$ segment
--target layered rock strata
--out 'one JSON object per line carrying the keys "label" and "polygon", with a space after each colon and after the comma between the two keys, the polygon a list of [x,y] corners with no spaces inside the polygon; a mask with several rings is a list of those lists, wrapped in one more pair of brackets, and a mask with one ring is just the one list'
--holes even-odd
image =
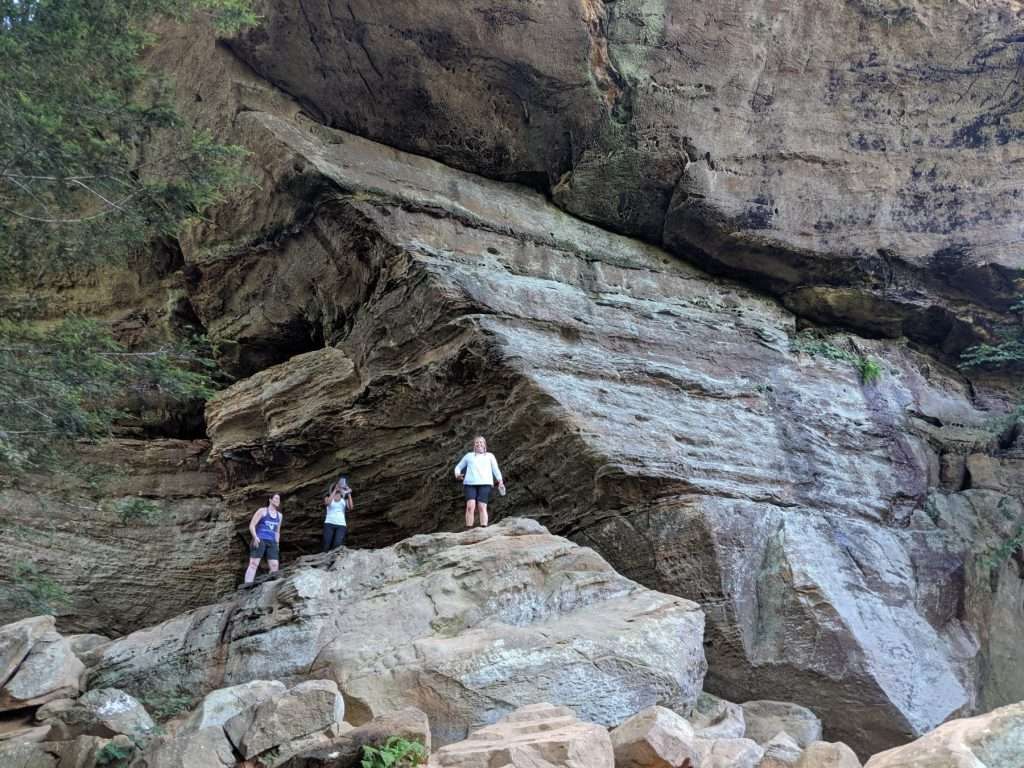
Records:
{"label": "layered rock strata", "polygon": [[745,278],[779,295],[793,310],[820,321],[847,323],[877,336],[907,335],[951,355],[987,332],[1015,298],[1024,263],[1018,228],[1024,124],[1018,69],[1024,14],[1014,0],[974,3],[782,0],[757,5],[637,0],[521,3],[465,2],[441,10],[426,0],[401,0],[383,5],[367,0],[267,0],[264,24],[229,41],[232,50],[265,79],[284,88],[318,121],[494,178],[525,181],[551,192],[558,206],[609,228],[642,236],[721,272]]}
{"label": "layered rock strata", "polygon": [[[734,284],[717,282],[657,249],[580,223],[525,190],[500,185],[313,124],[252,110],[238,114],[234,134],[259,147],[268,201],[236,210],[236,217],[277,236],[215,241],[190,249],[197,312],[214,334],[234,343],[231,360],[245,359],[246,340],[276,333],[283,339],[303,322],[330,345],[250,377],[212,402],[207,414],[214,451],[234,486],[233,503],[253,504],[275,489],[291,494],[293,536],[313,548],[322,491],[339,466],[349,471],[365,514],[352,515],[352,541],[378,545],[410,532],[458,525],[458,487],[450,482],[450,466],[473,434],[485,432],[511,478],[508,505],[601,550],[623,572],[649,585],[700,600],[709,614],[710,689],[738,698],[769,696],[812,705],[833,736],[865,749],[899,742],[974,704],[988,680],[983,660],[1002,640],[977,636],[991,586],[1013,593],[1021,579],[1011,574],[994,582],[973,572],[976,551],[997,547],[1021,522],[1020,482],[989,489],[970,488],[957,468],[990,455],[1018,468],[1018,450],[999,436],[999,394],[970,387],[953,373],[905,347],[839,335],[825,340],[798,336],[794,315]],[[881,364],[881,381],[864,385],[853,363],[872,356]],[[955,530],[942,509],[968,507],[972,535]]]}
{"label": "layered rock strata", "polygon": [[702,645],[703,615],[693,602],[650,591],[616,574],[596,553],[549,534],[534,521],[513,520],[462,534],[419,535],[388,549],[350,551],[299,563],[286,576],[241,592],[230,599],[103,645],[88,672],[89,687],[118,687],[141,696],[192,695],[260,678],[293,682],[320,677],[336,681],[344,696],[348,720],[355,724],[410,705],[427,712],[436,744],[447,744],[465,737],[471,727],[488,723],[524,704],[545,700],[572,706],[590,721],[612,726],[645,706],[660,702],[687,713],[699,694],[705,667]]}
{"label": "layered rock strata", "polygon": [[238,569],[225,566],[231,552],[242,548],[235,535],[236,522],[221,503],[219,470],[206,462],[209,442],[200,440],[122,439],[79,450],[69,474],[0,489],[0,505],[4,510],[0,536],[0,613],[9,618],[50,611],[60,616],[63,630],[118,634],[168,618],[210,601],[235,584]]}

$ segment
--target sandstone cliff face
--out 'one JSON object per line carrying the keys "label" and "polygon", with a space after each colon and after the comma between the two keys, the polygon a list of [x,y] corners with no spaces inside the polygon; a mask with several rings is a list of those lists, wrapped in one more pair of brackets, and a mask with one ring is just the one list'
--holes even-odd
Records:
{"label": "sandstone cliff face", "polygon": [[[793,314],[737,285],[718,282],[652,247],[580,223],[526,190],[510,188],[304,121],[251,109],[239,114],[232,133],[259,149],[265,197],[230,211],[250,228],[236,233],[228,225],[188,250],[196,311],[242,371],[273,338],[292,351],[328,344],[256,374],[217,397],[208,410],[209,431],[241,512],[273,489],[289,493],[291,535],[305,548],[314,547],[322,489],[340,466],[346,468],[359,492],[352,541],[378,545],[410,532],[458,526],[458,488],[447,478],[469,435],[484,431],[512,479],[508,506],[601,549],[617,568],[651,586],[699,599],[708,611],[709,685],[726,695],[785,698],[815,706],[836,737],[867,748],[895,743],[975,704],[993,669],[1016,665],[1001,629],[980,638],[981,627],[1006,598],[990,596],[988,573],[975,572],[978,551],[997,548],[1021,521],[1019,482],[969,489],[967,465],[1019,468],[1011,438],[1002,448],[993,417],[1002,409],[998,394],[972,390],[956,376],[906,348],[839,335],[829,343],[883,361],[882,382],[864,387],[852,365],[802,354]],[[1008,571],[997,582],[996,594],[1013,594],[1020,579]],[[301,345],[293,342],[294,328],[307,329]],[[974,520],[969,533],[950,521]]]}
{"label": "sandstone cliff face", "polygon": [[[883,336],[901,334],[953,351],[1002,309],[1020,258],[995,227],[957,219],[963,249],[932,257],[957,238],[896,211],[901,178],[924,187],[920,216],[943,202],[935,190],[971,156],[980,174],[964,197],[1002,222],[1012,164],[1017,139],[958,149],[938,141],[945,89],[966,76],[961,110],[996,91],[1004,8],[947,10],[994,53],[969,77],[953,68],[932,79],[900,63],[924,29],[944,36],[928,5],[836,4],[828,9],[765,10],[764,30],[746,8],[679,9],[596,3],[432,9],[405,2],[377,8],[267,4],[268,26],[229,43],[239,56],[299,98],[292,101],[195,30],[179,31],[152,59],[178,75],[179,100],[193,121],[251,149],[253,185],[184,239],[180,278],[196,318],[216,343],[220,362],[241,380],[210,403],[207,414],[212,463],[225,485],[179,523],[211,533],[194,551],[219,591],[245,558],[237,533],[270,491],[286,493],[285,560],[315,549],[325,485],[344,468],[357,491],[350,544],[384,546],[409,534],[460,527],[460,493],[450,469],[472,435],[485,432],[511,482],[494,513],[526,515],[602,553],[617,570],[650,587],[698,601],[707,614],[708,687],[732,699],[783,698],[814,708],[828,735],[868,752],[903,742],[951,715],[1021,699],[1022,574],[1011,546],[1024,526],[1024,447],[1020,429],[1002,419],[1011,400],[998,381],[970,381],[900,341],[798,335],[806,317],[849,323]],[[835,145],[838,124],[856,126],[850,82],[878,76],[877,92],[912,101],[903,115],[909,149]],[[530,190],[492,181],[319,124],[308,115],[485,173],[554,188],[554,205]],[[781,304],[741,284],[710,276],[658,247],[586,224],[566,211],[652,240],[781,295]],[[822,76],[826,30],[839,84],[831,106],[800,82],[791,54],[807,41],[805,72]],[[712,67],[725,27],[747,53],[756,34],[775,34],[788,44]],[[371,101],[358,75],[390,43],[405,53],[388,57]],[[529,118],[483,115],[486,86]],[[852,40],[862,41],[865,55],[885,41],[882,63],[851,69]],[[866,385],[849,361],[870,355],[882,365],[882,380]],[[680,61],[705,71],[708,94],[686,87]],[[147,539],[122,562],[151,563],[162,543]],[[196,589],[176,598],[174,611],[210,602],[216,595]],[[82,594],[131,582],[122,569],[82,588]],[[97,627],[84,602],[67,619]],[[659,42],[622,44],[642,26]],[[526,30],[542,37],[494,35],[492,28]],[[750,81],[749,62],[762,61],[763,81]],[[978,135],[995,137],[1001,123],[984,123]],[[430,93],[431,104],[406,101],[409,93]],[[751,93],[774,96],[754,110]],[[150,622],[133,614],[125,628]]]}
{"label": "sandstone cliff face", "polygon": [[553,193],[555,203],[577,215],[666,246],[709,267],[746,278],[779,295],[796,311],[820,321],[850,323],[874,335],[907,337],[955,353],[1011,303],[1024,261],[1018,226],[1022,119],[1018,69],[1024,12],[1015,0],[987,3],[872,0],[684,3],[680,0],[504,2],[476,0],[443,7],[419,0],[382,4],[364,0],[266,0],[266,24],[230,42],[232,49],[261,75],[296,97],[308,113],[325,123],[491,177],[526,181]]}

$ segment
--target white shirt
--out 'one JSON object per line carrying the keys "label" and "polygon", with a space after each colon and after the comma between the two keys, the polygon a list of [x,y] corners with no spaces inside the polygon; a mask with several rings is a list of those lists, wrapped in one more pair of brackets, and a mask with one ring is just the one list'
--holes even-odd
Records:
{"label": "white shirt", "polygon": [[488,452],[484,453],[469,452],[465,454],[456,467],[454,473],[456,477],[464,472],[464,485],[485,485],[494,486],[494,480],[502,483],[502,476],[493,453]]}
{"label": "white shirt", "polygon": [[328,524],[346,526],[346,501],[344,498],[338,502],[333,501],[328,504],[325,521]]}

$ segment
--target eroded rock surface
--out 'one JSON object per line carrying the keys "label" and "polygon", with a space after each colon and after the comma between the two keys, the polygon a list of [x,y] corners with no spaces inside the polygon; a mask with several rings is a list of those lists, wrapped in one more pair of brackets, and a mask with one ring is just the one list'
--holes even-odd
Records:
{"label": "eroded rock surface", "polygon": [[547,704],[534,704],[517,709],[494,724],[476,731],[466,740],[443,747],[430,756],[427,768],[489,768],[496,765],[505,768],[613,768],[617,765],[607,730],[593,723],[581,721],[568,707]]}
{"label": "eroded rock surface", "polygon": [[[229,481],[228,501],[240,521],[271,491],[284,491],[292,543],[300,551],[315,547],[323,488],[343,466],[367,515],[352,514],[350,544],[384,545],[409,533],[459,526],[459,489],[448,477],[469,436],[484,431],[510,479],[510,495],[491,511],[525,513],[602,551],[620,571],[646,584],[700,600],[709,614],[710,690],[734,699],[754,696],[804,702],[821,714],[829,735],[867,751],[903,741],[995,691],[988,658],[1008,669],[1019,654],[1007,640],[1024,617],[1008,607],[1021,579],[1010,573],[994,581],[973,568],[980,554],[1007,538],[1024,517],[1013,469],[1022,465],[993,427],[1008,405],[997,389],[968,385],[959,375],[902,345],[839,334],[820,339],[798,334],[796,318],[776,303],[688,267],[659,249],[580,223],[531,192],[485,180],[320,126],[277,107],[265,111],[249,85],[234,90],[204,81],[201,115],[220,99],[237,115],[224,134],[258,149],[261,187],[188,243],[192,300],[229,366],[248,373],[263,350],[326,345],[250,376],[212,402],[207,413],[214,455]],[[1009,482],[984,491],[967,488],[966,458],[975,454],[1007,462]],[[865,385],[852,363],[871,356],[881,365],[881,381]],[[944,509],[964,509],[967,527],[948,524]],[[981,632],[981,625],[996,613],[1002,617],[996,633]],[[1012,698],[1013,681],[997,694]]]}
{"label": "eroded rock surface", "polygon": [[967,3],[776,0],[766,5],[637,0],[504,4],[475,0],[440,10],[425,0],[401,0],[384,6],[369,0],[305,0],[299,8],[286,0],[269,0],[264,24],[230,42],[233,51],[265,78],[283,87],[321,122],[491,177],[523,180],[552,191],[560,207],[611,228],[643,236],[714,268],[751,280],[782,296],[796,311],[825,322],[849,322],[876,334],[909,336],[953,353],[1013,302],[1024,259],[1018,232],[1020,174],[1015,164],[1024,154],[1018,51],[1024,16],[1014,0],[975,5]]}
{"label": "eroded rock surface", "polygon": [[90,687],[115,685],[141,696],[184,691],[198,693],[259,678],[295,682],[308,678],[333,679],[344,693],[351,723],[412,704],[428,714],[434,739],[442,745],[465,737],[470,727],[493,721],[521,705],[545,699],[573,706],[585,717],[604,726],[614,725],[645,706],[660,702],[686,713],[696,699],[705,667],[701,642],[703,618],[695,603],[644,589],[614,572],[597,554],[549,534],[533,521],[515,520],[465,533],[414,537],[396,546],[378,551],[348,551],[300,564],[284,577],[238,593],[229,600],[111,642],[89,672]]}
{"label": "eroded rock surface", "polygon": [[877,754],[867,761],[865,768],[960,768],[983,765],[987,768],[1015,768],[1020,765],[1024,749],[1024,703],[1018,703],[973,718],[952,720],[912,743]]}

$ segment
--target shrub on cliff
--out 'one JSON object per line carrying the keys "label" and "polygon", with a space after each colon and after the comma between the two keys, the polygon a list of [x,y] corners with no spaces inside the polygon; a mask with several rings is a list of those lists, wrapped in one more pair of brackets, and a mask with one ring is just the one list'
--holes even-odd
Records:
{"label": "shrub on cliff", "polygon": [[20,295],[18,307],[8,295],[0,337],[0,466],[17,467],[38,464],[41,452],[63,438],[104,434],[117,414],[114,404],[127,387],[151,386],[171,396],[200,397],[209,389],[200,355],[176,342],[140,351],[123,348],[101,324],[73,318],[44,331],[34,322],[41,314],[33,304],[33,288],[109,264],[123,263],[156,238],[173,237],[237,180],[241,148],[222,145],[186,126],[171,107],[166,84],[140,66],[139,55],[153,40],[153,22],[160,17],[188,18],[197,13],[212,15],[219,26],[231,29],[254,21],[248,0],[0,0],[0,223],[0,280]]}
{"label": "shrub on cliff", "polygon": [[960,365],[962,369],[978,368],[995,369],[1015,369],[1024,368],[1024,298],[1009,308],[1019,316],[1016,328],[1004,328],[1001,340],[994,344],[982,344],[968,348],[961,356]]}

